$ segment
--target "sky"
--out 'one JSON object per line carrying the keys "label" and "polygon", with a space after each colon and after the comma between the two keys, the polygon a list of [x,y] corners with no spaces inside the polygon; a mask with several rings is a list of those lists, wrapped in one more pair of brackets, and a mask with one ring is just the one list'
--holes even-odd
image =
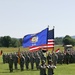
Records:
{"label": "sky", "polygon": [[59,37],[68,35],[72,36],[75,35],[75,0],[0,0],[0,36],[8,36],[16,38],[23,38],[25,35],[30,34],[36,33],[39,32],[48,27],[49,24],[49,28],[50,30],[53,29],[53,25],[55,28],[54,27],[55,32],[54,30],[55,37]]}

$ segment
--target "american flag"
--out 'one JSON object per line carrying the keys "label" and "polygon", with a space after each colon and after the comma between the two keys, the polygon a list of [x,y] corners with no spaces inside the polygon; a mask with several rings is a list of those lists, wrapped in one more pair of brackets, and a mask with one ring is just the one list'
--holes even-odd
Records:
{"label": "american flag", "polygon": [[48,32],[48,39],[47,44],[42,45],[38,46],[33,46],[29,47],[30,52],[31,51],[35,51],[45,48],[46,49],[50,49],[54,48],[54,29],[50,30]]}

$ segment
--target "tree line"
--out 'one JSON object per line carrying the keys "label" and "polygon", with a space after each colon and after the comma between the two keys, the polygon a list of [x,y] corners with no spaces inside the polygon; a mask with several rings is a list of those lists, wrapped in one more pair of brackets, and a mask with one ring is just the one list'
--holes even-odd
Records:
{"label": "tree line", "polygon": [[0,37],[0,47],[20,47],[22,44],[22,38],[18,39],[16,38],[12,38],[9,36],[2,36],[4,37]]}
{"label": "tree line", "polygon": [[64,36],[66,37],[56,37],[55,40],[55,45],[64,45],[62,46],[67,45],[71,45],[75,46],[75,39],[68,35]]}
{"label": "tree line", "polygon": [[[18,47],[22,46],[22,38],[17,39],[19,38],[12,38],[9,36],[2,36],[4,37],[0,37],[0,47]],[[56,45],[67,45],[68,44],[69,45],[70,44],[74,46],[75,46],[75,38],[74,40],[71,36],[67,35],[64,37],[58,37],[54,38],[55,44]]]}

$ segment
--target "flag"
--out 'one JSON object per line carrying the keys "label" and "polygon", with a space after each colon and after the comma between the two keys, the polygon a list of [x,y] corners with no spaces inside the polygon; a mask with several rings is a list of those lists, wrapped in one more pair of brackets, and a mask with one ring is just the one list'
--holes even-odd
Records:
{"label": "flag", "polygon": [[60,51],[59,47],[58,49],[55,50],[55,53],[61,52]]}
{"label": "flag", "polygon": [[47,44],[44,44],[39,46],[35,46],[29,47],[30,52],[31,51],[35,51],[45,48],[46,49],[50,49],[54,48],[54,29],[50,30],[48,32],[47,40]]}
{"label": "flag", "polygon": [[24,36],[22,44],[23,47],[28,47],[35,46],[39,46],[45,44],[47,44],[47,40],[48,28],[45,29],[40,32],[36,34],[29,34],[25,36]]}
{"label": "flag", "polygon": [[3,53],[2,49],[0,52],[0,55],[4,54]]}

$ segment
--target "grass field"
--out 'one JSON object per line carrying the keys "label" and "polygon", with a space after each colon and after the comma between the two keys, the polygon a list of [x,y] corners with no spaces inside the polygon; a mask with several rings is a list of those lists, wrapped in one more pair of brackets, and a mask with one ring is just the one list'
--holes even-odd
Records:
{"label": "grass field", "polygon": [[[19,70],[18,68],[18,70],[14,70],[13,73],[10,73],[9,71],[8,64],[3,64],[2,61],[2,57],[0,55],[0,75],[39,75],[39,70],[33,69],[35,70],[28,70],[28,72],[25,68],[24,71],[20,71],[20,66],[18,65]],[[65,64],[61,65],[57,64],[57,67],[54,71],[55,74],[53,75],[75,75],[75,64],[68,64],[70,65]],[[4,53],[9,52],[13,52],[18,51],[18,48],[0,48],[0,50],[3,50],[3,52],[6,52]],[[61,50],[63,50],[63,47],[60,47]],[[21,48],[22,51],[26,49]],[[57,49],[59,47],[54,48]]]}

